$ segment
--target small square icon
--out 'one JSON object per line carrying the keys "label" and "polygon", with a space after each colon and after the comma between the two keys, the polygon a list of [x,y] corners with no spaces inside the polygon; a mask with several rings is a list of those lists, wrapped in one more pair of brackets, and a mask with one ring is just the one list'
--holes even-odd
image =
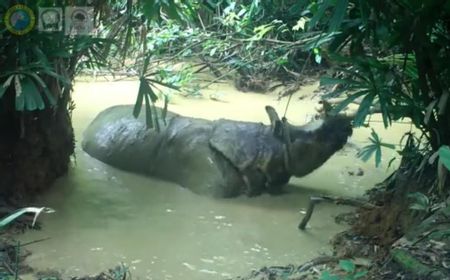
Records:
{"label": "small square icon", "polygon": [[38,30],[42,32],[51,32],[62,31],[63,21],[63,12],[62,8],[54,7],[49,7],[47,8],[43,7],[39,7],[38,14],[39,15],[38,20]]}
{"label": "small square icon", "polygon": [[93,7],[87,7],[81,6],[79,7],[73,6],[65,8],[65,35],[91,35],[93,31],[94,27],[94,11]]}

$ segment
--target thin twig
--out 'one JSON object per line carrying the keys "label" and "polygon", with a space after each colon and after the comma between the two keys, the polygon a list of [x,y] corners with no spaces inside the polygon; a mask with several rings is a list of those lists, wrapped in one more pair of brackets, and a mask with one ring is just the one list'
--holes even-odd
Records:
{"label": "thin twig", "polygon": [[33,244],[45,241],[51,239],[51,237],[48,237],[44,238],[35,240],[25,243],[21,244],[21,248],[22,247]]}

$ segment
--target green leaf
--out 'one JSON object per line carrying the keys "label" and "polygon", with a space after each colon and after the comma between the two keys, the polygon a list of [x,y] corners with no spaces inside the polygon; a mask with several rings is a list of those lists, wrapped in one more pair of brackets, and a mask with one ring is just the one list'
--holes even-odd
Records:
{"label": "green leaf", "polygon": [[155,103],[152,104],[153,110],[155,123],[156,131],[159,132],[161,131],[160,126],[158,114],[158,111],[155,105]]}
{"label": "green leaf", "polygon": [[34,45],[32,48],[33,53],[35,54],[38,59],[40,63],[43,68],[46,68],[50,67],[50,64],[47,57],[39,47],[38,45]]}
{"label": "green leaf", "polygon": [[29,213],[34,213],[35,215],[32,224],[32,226],[34,226],[38,216],[42,213],[51,213],[55,212],[53,209],[44,207],[40,208],[36,207],[26,207],[24,208],[18,209],[17,211],[10,215],[0,220],[0,227],[3,227],[7,225],[24,214]]}
{"label": "green leaf", "polygon": [[380,146],[391,149],[395,149],[396,145],[395,147],[395,144],[386,143],[382,142],[380,142]]}
{"label": "green leaf", "polygon": [[379,145],[375,151],[375,165],[377,169],[381,163],[381,149]]}
{"label": "green leaf", "polygon": [[424,194],[420,192],[415,192],[407,195],[407,197],[413,200],[409,208],[411,209],[423,211],[427,211],[430,205],[430,201],[428,197]]}
{"label": "green leaf", "polygon": [[353,275],[353,279],[358,279],[364,277],[366,274],[367,276],[368,271],[366,270],[362,270],[364,271],[360,271],[356,273]]}
{"label": "green leaf", "polygon": [[145,76],[145,72],[146,74],[148,70],[148,66],[150,61],[151,55],[147,55],[144,61],[144,63],[142,69],[141,76]]}
{"label": "green leaf", "polygon": [[428,209],[429,208],[421,204],[417,203],[412,203],[409,207],[409,209],[420,211],[427,211]]}
{"label": "green leaf", "polygon": [[333,32],[338,30],[346,14],[348,4],[348,0],[338,0],[332,17],[330,21],[329,26],[328,32]]}
{"label": "green leaf", "polygon": [[372,93],[370,93],[364,97],[360,104],[357,112],[354,119],[354,123],[355,127],[358,127],[363,125],[367,116],[370,112],[370,109],[372,105],[374,99],[376,95]]}
{"label": "green leaf", "polygon": [[42,110],[45,106],[43,101],[36,86],[30,78],[26,77],[22,80],[22,88],[25,101],[25,110],[32,111],[39,109]]}
{"label": "green leaf", "polygon": [[166,124],[167,126],[166,119],[168,108],[169,99],[167,95],[164,95],[164,106],[162,112],[162,116],[161,116],[165,126]]}
{"label": "green leaf", "polygon": [[181,20],[180,15],[178,12],[178,7],[174,0],[168,0],[169,2],[168,4],[164,5],[164,11],[168,14],[171,19],[180,20]]}
{"label": "green leaf", "polygon": [[146,92],[149,96],[152,102],[153,103],[154,103],[158,100],[158,96],[155,93],[152,88],[149,84],[149,80],[145,80],[145,90]]}
{"label": "green leaf", "polygon": [[44,92],[51,106],[55,106],[56,104],[56,100],[52,93],[51,93],[49,89],[41,77],[34,73],[30,73],[31,77],[40,85]]}
{"label": "green leaf", "polygon": [[360,13],[361,15],[361,19],[364,24],[367,24],[370,16],[370,8],[369,4],[367,0],[359,0],[358,3],[359,3]]}
{"label": "green leaf", "polygon": [[143,103],[145,92],[144,83],[146,83],[145,79],[141,78],[140,80],[140,84],[138,92],[138,94],[133,111],[133,115],[136,119],[139,116]]}
{"label": "green leaf", "polygon": [[319,47],[324,44],[334,39],[335,36],[339,34],[339,32],[334,32],[332,33],[327,33],[324,35],[325,33],[322,33],[319,35],[311,38],[302,45],[301,44],[301,49],[305,51],[308,51],[317,47]]}
{"label": "green leaf", "polygon": [[328,271],[323,271],[320,277],[320,280],[340,280],[338,276],[330,274],[330,272]]}
{"label": "green leaf", "polygon": [[260,40],[269,32],[274,28],[274,25],[271,23],[267,24],[266,24],[258,26],[255,29],[254,27],[254,31],[255,35],[250,39],[253,40]]}
{"label": "green leaf", "polygon": [[316,24],[322,19],[326,11],[330,6],[332,2],[332,0],[324,0],[320,5],[319,3],[319,8],[317,12],[318,13],[315,13],[311,20],[309,24],[309,29],[315,28]]}
{"label": "green leaf", "polygon": [[442,163],[447,169],[448,170],[450,170],[450,147],[445,145],[439,148],[438,152],[440,160]]}
{"label": "green leaf", "polygon": [[145,118],[146,120],[146,124],[147,128],[152,128],[154,127],[153,122],[151,106],[150,100],[147,94],[144,95],[145,99],[145,104],[146,114]]}
{"label": "green leaf", "polygon": [[352,273],[354,272],[356,267],[352,260],[340,260],[339,262],[339,266],[340,268],[348,273]]}
{"label": "green leaf", "polygon": [[13,74],[14,75],[10,75],[5,81],[1,87],[0,85],[0,99],[2,98],[5,93],[7,89],[11,84],[12,80],[14,79],[15,75]]}
{"label": "green leaf", "polygon": [[7,89],[7,87],[0,86],[0,100],[2,98]]}
{"label": "green leaf", "polygon": [[331,112],[331,113],[336,114],[340,112],[340,111],[344,109],[350,104],[354,101],[361,96],[365,95],[368,92],[366,91],[360,91],[355,93],[354,93],[348,97],[343,101],[336,105]]}
{"label": "green leaf", "polygon": [[388,168],[390,168],[391,167],[393,163],[396,159],[394,156],[389,162],[388,164]]}
{"label": "green leaf", "polygon": [[175,90],[180,91],[180,87],[173,85],[169,83],[162,82],[154,79],[147,79],[148,82],[159,84],[165,87]]}

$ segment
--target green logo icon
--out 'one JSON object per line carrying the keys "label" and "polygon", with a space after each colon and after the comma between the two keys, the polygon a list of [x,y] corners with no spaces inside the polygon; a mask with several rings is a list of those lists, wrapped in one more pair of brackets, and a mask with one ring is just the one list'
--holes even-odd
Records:
{"label": "green logo icon", "polygon": [[9,8],[6,12],[4,20],[7,29],[12,33],[16,35],[23,35],[29,32],[34,28],[36,21],[35,15],[31,9],[24,5],[18,4]]}

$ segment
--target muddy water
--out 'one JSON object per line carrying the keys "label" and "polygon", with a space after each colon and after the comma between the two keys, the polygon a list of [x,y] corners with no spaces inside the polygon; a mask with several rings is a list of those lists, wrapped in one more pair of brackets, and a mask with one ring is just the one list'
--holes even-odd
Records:
{"label": "muddy water", "polygon": [[[216,200],[196,195],[174,184],[121,171],[106,165],[85,154],[77,143],[76,160],[69,174],[58,181],[50,192],[38,198],[37,204],[54,208],[56,213],[42,217],[43,230],[26,233],[22,238],[22,243],[50,236],[49,240],[28,246],[33,252],[28,263],[39,269],[47,268],[61,270],[65,276],[81,275],[96,273],[122,262],[128,264],[135,279],[222,279],[247,273],[253,269],[266,265],[299,264],[321,253],[329,252],[328,239],[343,228],[333,223],[333,216],[347,209],[332,205],[320,205],[314,214],[307,231],[301,232],[296,229],[311,194],[360,195],[366,189],[386,176],[386,165],[375,170],[372,163],[363,163],[355,159],[355,146],[364,145],[369,130],[357,130],[351,140],[352,144],[336,155],[321,168],[305,178],[292,180],[284,195]],[[218,85],[204,92],[205,96],[215,93],[225,102],[194,99],[172,98],[171,110],[184,114],[211,119],[223,117],[242,120],[268,122],[263,107],[269,103],[282,113],[287,99],[278,102],[275,95],[241,94],[228,85]],[[77,107],[73,114],[75,130],[78,140],[82,138],[82,132],[99,111],[114,104],[133,103],[137,90],[137,82],[95,83],[78,82],[73,96]],[[293,100],[287,116],[293,123],[303,123],[309,114],[313,113],[314,102],[307,98],[299,101],[297,96],[311,96],[316,85],[312,85],[304,88]],[[400,125],[391,133],[381,133],[387,142],[396,140],[407,127]],[[349,176],[348,172],[361,167],[364,171],[364,177]],[[388,161],[391,156],[385,156],[383,160]]]}

